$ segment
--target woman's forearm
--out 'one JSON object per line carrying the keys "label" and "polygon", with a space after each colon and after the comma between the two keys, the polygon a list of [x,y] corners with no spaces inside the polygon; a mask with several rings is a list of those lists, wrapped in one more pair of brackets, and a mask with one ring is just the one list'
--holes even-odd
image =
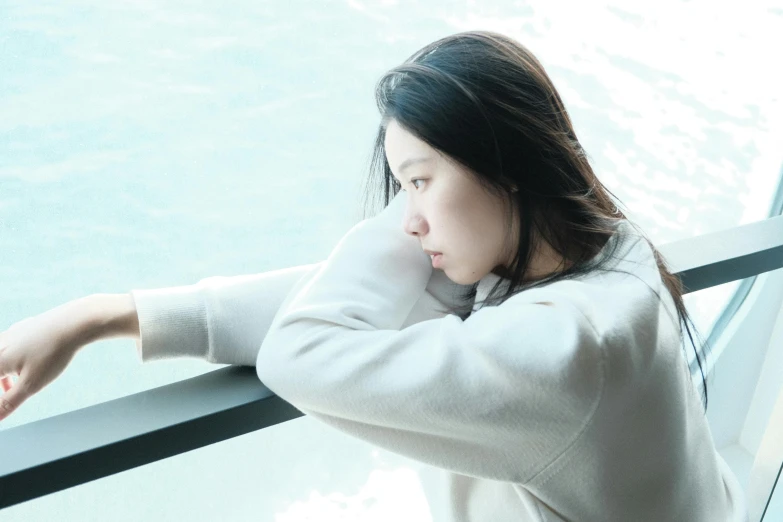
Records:
{"label": "woman's forearm", "polygon": [[74,310],[76,324],[80,325],[80,333],[83,345],[102,340],[119,337],[140,338],[140,330],[138,317],[134,299],[130,293],[122,293],[120,294],[93,294],[68,303]]}

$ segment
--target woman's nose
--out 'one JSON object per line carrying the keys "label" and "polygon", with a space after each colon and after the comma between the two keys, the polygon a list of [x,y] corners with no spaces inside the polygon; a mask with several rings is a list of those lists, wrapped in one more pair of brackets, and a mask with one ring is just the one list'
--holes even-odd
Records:
{"label": "woman's nose", "polygon": [[413,236],[420,236],[426,234],[427,230],[427,225],[425,220],[417,213],[413,213],[408,209],[405,214],[403,224],[403,228],[406,233]]}

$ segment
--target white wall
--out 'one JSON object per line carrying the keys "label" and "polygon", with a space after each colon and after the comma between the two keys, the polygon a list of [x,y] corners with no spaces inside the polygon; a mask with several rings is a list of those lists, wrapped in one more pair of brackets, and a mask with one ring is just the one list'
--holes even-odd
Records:
{"label": "white wall", "polygon": [[[759,276],[744,302],[722,336],[712,348],[714,354],[720,354],[708,380],[709,402],[707,415],[716,445],[720,448],[739,442],[741,437],[747,449],[755,453],[760,439],[759,427],[766,423],[772,404],[766,402],[774,399],[780,386],[780,372],[783,347],[782,332],[783,268]],[[746,418],[753,420],[743,435]],[[757,389],[757,383],[761,383],[762,369],[764,386]]]}
{"label": "white wall", "polygon": [[[709,395],[708,419],[716,446],[747,492],[751,474],[760,472],[758,462],[754,468],[754,460],[767,428],[775,402],[783,385],[783,268],[759,276],[746,299],[716,345],[712,347],[717,358],[713,372],[708,380]],[[781,509],[771,506],[764,520],[783,520]],[[749,506],[752,512],[758,512],[758,506]],[[780,463],[771,463],[778,467]]]}

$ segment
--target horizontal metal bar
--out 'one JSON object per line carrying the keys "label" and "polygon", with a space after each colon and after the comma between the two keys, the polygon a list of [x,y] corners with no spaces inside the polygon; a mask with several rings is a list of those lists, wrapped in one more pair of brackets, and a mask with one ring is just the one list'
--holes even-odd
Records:
{"label": "horizontal metal bar", "polygon": [[[259,381],[253,367],[227,367],[189,379],[75,411],[0,431],[0,509],[254,431],[302,416],[301,412],[275,395]],[[682,278],[687,292],[700,290],[783,267],[783,216],[664,245],[658,247],[672,270]]]}
{"label": "horizontal metal bar", "polygon": [[114,400],[0,431],[0,509],[189,451],[303,416],[301,412],[275,395],[259,381],[254,367],[227,367],[192,378]]}
{"label": "horizontal metal bar", "polygon": [[666,259],[672,272],[678,275],[683,284],[685,294],[754,276],[783,267],[783,216],[776,216],[768,219],[662,245],[657,248]]}

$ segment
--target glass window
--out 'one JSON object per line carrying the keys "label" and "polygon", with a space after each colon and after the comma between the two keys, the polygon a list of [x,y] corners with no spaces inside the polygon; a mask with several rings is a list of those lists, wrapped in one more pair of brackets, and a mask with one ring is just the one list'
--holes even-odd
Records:
{"label": "glass window", "polygon": [[[561,94],[599,179],[622,200],[622,208],[658,245],[766,218],[778,184],[783,115],[781,75],[775,67],[783,13],[773,0],[732,4],[669,1],[630,8],[614,1],[430,2],[394,1],[246,2],[229,7],[215,2],[116,2],[92,5],[75,1],[45,3],[7,2],[0,22],[2,70],[0,77],[0,282],[0,329],[82,295],[191,284],[207,276],[247,274],[321,261],[359,216],[359,195],[378,119],[372,89],[381,74],[436,38],[467,29],[493,29],[518,39],[540,58]],[[235,510],[240,521],[264,503],[255,494],[266,492],[287,510],[322,478],[347,474],[345,463],[320,461],[313,455],[330,453],[317,442],[307,446],[311,420],[302,418],[281,430],[303,426],[299,437],[275,439],[280,430],[250,435],[3,511],[4,520],[38,518],[87,502],[81,491],[103,492],[126,519],[184,512],[189,504],[214,514]],[[112,340],[86,346],[63,375],[0,425],[3,429],[214,370],[220,367],[192,359],[141,364],[132,341]],[[739,283],[689,297],[686,301],[704,338]],[[300,469],[301,491],[284,493],[273,488],[286,469]],[[249,454],[258,449],[240,498],[229,485]],[[367,477],[377,462],[365,460],[355,476]],[[172,500],[170,484],[194,477]],[[289,460],[272,465],[269,456],[286,448]],[[150,504],[133,493],[137,487],[158,500]],[[266,442],[229,453],[255,437]]]}

